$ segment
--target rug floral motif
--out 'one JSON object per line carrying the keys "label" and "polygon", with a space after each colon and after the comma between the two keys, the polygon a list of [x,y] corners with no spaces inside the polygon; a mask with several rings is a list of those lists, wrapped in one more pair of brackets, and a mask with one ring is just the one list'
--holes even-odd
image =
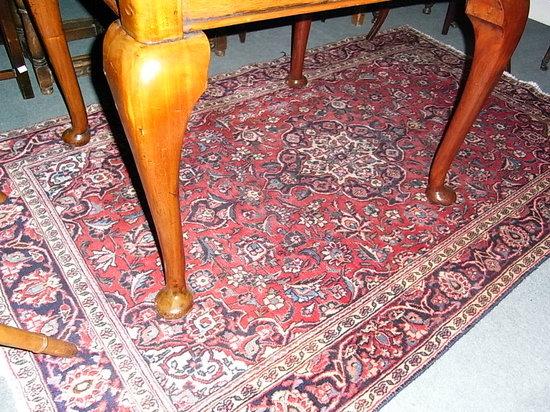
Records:
{"label": "rug floral motif", "polygon": [[11,199],[0,207],[0,321],[72,341],[81,348],[77,358],[59,359],[6,349],[2,352],[28,410],[122,410],[267,411],[370,410],[378,408],[459,337],[549,254],[550,187],[549,98],[531,86],[506,77],[500,82],[467,137],[447,178],[458,194],[457,204],[444,208],[427,203],[424,193],[431,159],[444,130],[457,95],[464,64],[462,55],[407,27],[380,34],[375,40],[349,39],[309,52],[306,63],[309,85],[298,92],[285,87],[288,59],[246,67],[235,73],[215,77],[193,113],[182,156],[180,193],[189,286],[195,295],[195,307],[183,320],[163,321],[154,311],[154,297],[162,285],[163,277],[155,241],[142,208],[143,199],[123,135],[112,132],[98,106],[88,110],[94,139],[87,146],[73,150],[60,142],[59,135],[68,125],[67,117],[0,135],[0,183]]}

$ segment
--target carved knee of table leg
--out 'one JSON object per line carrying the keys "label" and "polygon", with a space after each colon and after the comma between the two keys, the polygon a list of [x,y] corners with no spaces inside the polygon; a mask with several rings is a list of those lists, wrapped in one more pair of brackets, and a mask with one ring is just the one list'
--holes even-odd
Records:
{"label": "carved knee of table leg", "polygon": [[115,21],[106,32],[104,44],[104,69],[138,169],[157,232],[167,286],[159,292],[155,304],[160,315],[166,318],[178,318],[188,312],[192,305],[192,296],[186,285],[181,222],[179,203],[179,166],[184,134],[192,108],[206,87],[210,50],[208,41],[204,33],[191,33],[182,39],[146,44],[139,42],[130,36],[119,23]]}

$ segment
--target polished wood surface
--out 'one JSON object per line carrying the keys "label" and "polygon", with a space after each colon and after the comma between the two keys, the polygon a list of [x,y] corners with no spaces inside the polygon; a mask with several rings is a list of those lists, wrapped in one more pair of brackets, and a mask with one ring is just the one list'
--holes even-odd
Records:
{"label": "polished wood surface", "polygon": [[55,71],[63,96],[68,107],[71,119],[72,127],[64,132],[62,137],[64,141],[74,146],[82,146],[90,140],[90,133],[85,108],[75,72],[72,63],[62,25],[60,12],[57,0],[26,0],[35,21],[42,40],[50,58],[51,65]]}
{"label": "polished wood surface", "polygon": [[281,0],[277,1],[251,0],[233,0],[214,3],[210,0],[182,0],[184,12],[184,27],[186,32],[213,28],[277,18],[311,13],[370,4],[382,3],[389,0]]}
{"label": "polished wood surface", "polygon": [[[293,65],[290,78],[301,82],[301,72],[309,28],[307,15],[313,12],[367,4],[379,3],[379,0],[333,1],[294,0],[270,1],[248,0],[217,2],[206,0],[171,0],[160,2],[145,0],[119,0],[120,21],[113,24],[107,32],[104,48],[104,67],[145,191],[158,236],[167,285],[157,295],[157,308],[161,316],[175,318],[183,316],[192,306],[192,296],[185,284],[185,265],[179,204],[178,172],[181,148],[188,119],[193,106],[204,90],[210,50],[206,37],[200,30],[259,20],[301,14],[294,28]],[[452,190],[444,186],[445,178],[455,154],[501,74],[520,37],[527,18],[529,0],[469,0],[467,12],[475,27],[476,43],[473,65],[466,84],[466,88],[449,124],[433,162],[430,173],[427,194],[430,201],[444,205],[452,203],[457,198]],[[52,29],[46,25],[58,16],[57,6],[53,0],[28,0],[35,15],[46,14],[41,31],[44,36],[51,39]],[[56,57],[60,66],[65,54],[58,51]],[[54,24],[57,42],[62,35]],[[62,46],[50,39],[53,48]],[[77,100],[82,98],[77,94],[72,97]]]}
{"label": "polished wood surface", "polygon": [[293,23],[292,30],[291,62],[290,67],[290,72],[287,81],[288,85],[293,88],[299,88],[304,86],[307,84],[307,80],[303,73],[304,60],[311,23],[311,19],[307,16],[304,18],[299,19]]}
{"label": "polished wood surface", "polygon": [[[168,318],[182,317],[191,307],[192,297],[185,283],[185,265],[179,204],[179,171],[181,150],[189,116],[194,105],[206,88],[210,50],[209,43],[204,33],[195,33],[177,40],[147,45],[136,40],[125,31],[125,24],[129,23],[133,29],[142,28],[127,17],[109,27],[104,42],[104,69],[134,157],[157,230],[167,286],[157,295],[157,309],[162,316]],[[169,36],[177,34],[178,26],[174,24],[171,32],[164,28],[164,32]],[[140,39],[147,40],[148,30],[136,34]],[[153,31],[151,41],[159,32]]]}
{"label": "polished wood surface", "polygon": [[63,357],[74,357],[78,352],[77,347],[73,344],[65,341],[50,337],[40,333],[36,333],[27,331],[2,324],[0,324],[0,346],[5,346],[30,351],[34,353]]}

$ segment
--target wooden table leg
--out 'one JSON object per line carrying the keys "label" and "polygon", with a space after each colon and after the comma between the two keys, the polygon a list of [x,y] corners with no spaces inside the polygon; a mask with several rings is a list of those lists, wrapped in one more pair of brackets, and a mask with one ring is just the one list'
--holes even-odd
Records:
{"label": "wooden table leg", "polygon": [[293,88],[299,88],[304,87],[307,83],[307,79],[303,74],[303,68],[304,60],[311,23],[311,19],[307,18],[300,18],[293,23],[292,28],[291,64],[290,73],[286,83]]}
{"label": "wooden table leg", "polygon": [[475,48],[472,65],[463,93],[436,153],[431,167],[427,191],[427,197],[431,202],[442,205],[451,205],[456,199],[456,194],[451,188],[444,186],[446,175],[456,154],[485,102],[500,78],[523,32],[527,18],[529,6],[529,0],[469,0],[467,4],[466,13],[472,22],[475,33]]}
{"label": "wooden table leg", "polygon": [[[107,31],[104,42],[104,69],[138,169],[158,235],[166,282],[166,286],[157,295],[156,304],[159,315],[170,319],[182,317],[192,308],[192,296],[186,285],[184,256],[179,198],[179,167],[184,135],[192,108],[206,88],[210,52],[209,43],[204,33],[187,33],[183,38],[182,17],[171,11],[179,9],[170,2],[161,3],[167,7],[152,7],[146,2],[133,1],[131,7],[123,0],[119,3],[122,20],[112,24]],[[140,24],[150,18],[164,23],[162,32],[150,32],[150,26]]]}
{"label": "wooden table leg", "polygon": [[74,69],[72,63],[63,29],[59,6],[57,0],[26,0],[39,32],[49,57],[53,69],[59,82],[59,86],[69,110],[72,127],[63,133],[63,140],[74,146],[82,146],[90,140],[90,134],[85,107]]}
{"label": "wooden table leg", "polygon": [[[292,41],[291,64],[290,73],[286,83],[293,88],[299,88],[304,87],[307,83],[307,79],[303,74],[303,69],[304,61],[311,24],[311,19],[304,18],[302,17],[294,22],[292,28]],[[374,38],[385,21],[389,13],[389,9],[379,9],[376,13],[373,25],[369,32],[366,36],[366,40],[370,40]]]}

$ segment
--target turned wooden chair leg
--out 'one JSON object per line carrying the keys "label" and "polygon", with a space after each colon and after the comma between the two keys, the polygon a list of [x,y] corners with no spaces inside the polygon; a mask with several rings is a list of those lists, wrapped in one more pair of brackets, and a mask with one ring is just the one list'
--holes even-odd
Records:
{"label": "turned wooden chair leg", "polygon": [[42,94],[47,95],[53,93],[53,76],[48,66],[41,43],[37,35],[26,8],[25,9],[23,0],[15,0],[16,7],[21,20],[25,37],[27,51],[32,62],[32,66],[35,73],[38,84]]}
{"label": "turned wooden chair leg", "polygon": [[63,140],[74,146],[82,146],[90,140],[90,134],[86,112],[82,96],[69,52],[62,25],[59,7],[57,0],[26,0],[30,11],[33,16],[50,60],[53,69],[59,82],[59,86],[66,102],[72,123],[72,127],[63,133]]}
{"label": "turned wooden chair leg", "polygon": [[73,344],[65,341],[50,337],[40,333],[35,333],[5,325],[0,324],[0,346],[6,346],[18,349],[27,350],[39,354],[43,354],[62,357],[74,357],[78,352],[77,347]]}
{"label": "turned wooden chair leg", "polygon": [[[157,294],[156,305],[159,315],[171,319],[182,317],[192,308],[192,296],[186,285],[184,253],[179,200],[179,167],[184,135],[192,108],[206,87],[210,49],[208,40],[202,32],[187,34],[174,40],[164,41],[154,33],[134,29],[131,36],[124,28],[125,22],[132,21],[133,16],[122,15],[123,19],[112,24],[107,31],[104,42],[104,69],[137,166],[158,235],[166,281],[166,286]],[[179,15],[179,21],[173,20],[174,34],[167,36],[173,38],[184,33],[177,28],[183,20]]]}
{"label": "turned wooden chair leg", "polygon": [[303,67],[308,38],[311,25],[311,19],[305,18],[296,20],[293,24],[292,29],[291,63],[290,72],[287,81],[288,85],[293,88],[299,88],[304,87],[307,83],[307,79],[303,74]]}
{"label": "turned wooden chair leg", "polygon": [[[529,0],[505,0],[499,1],[503,9],[488,14],[485,0],[470,0],[467,6],[466,13],[472,22],[475,34],[475,49],[471,69],[462,96],[438,148],[431,167],[427,191],[427,197],[431,202],[442,205],[451,205],[456,199],[456,194],[452,189],[444,186],[446,175],[457,152],[486,100],[499,80],[521,36],[527,19]],[[506,20],[503,16],[510,16]]]}

